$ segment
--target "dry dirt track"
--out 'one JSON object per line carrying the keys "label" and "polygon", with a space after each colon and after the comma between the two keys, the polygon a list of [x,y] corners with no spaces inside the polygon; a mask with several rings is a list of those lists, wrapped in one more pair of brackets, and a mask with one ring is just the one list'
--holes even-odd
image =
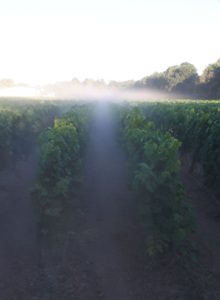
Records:
{"label": "dry dirt track", "polygon": [[32,281],[34,281],[36,263],[38,254],[37,250],[36,231],[31,200],[30,195],[30,191],[33,185],[36,173],[37,163],[36,155],[34,152],[27,161],[18,163],[15,170],[8,170],[0,172],[0,203],[1,207],[0,216],[0,300],[26,299],[28,292]]}
{"label": "dry dirt track", "polygon": [[107,104],[99,104],[95,113],[93,126],[91,127],[90,140],[86,159],[85,180],[82,189],[82,199],[88,203],[87,218],[87,223],[90,241],[88,249],[88,255],[93,264],[94,270],[98,280],[97,284],[99,288],[101,297],[107,300],[113,299],[118,300],[129,299],[133,298],[130,286],[132,279],[129,268],[130,261],[127,261],[128,254],[131,249],[132,239],[134,230],[136,229],[131,221],[131,196],[128,190],[127,182],[127,169],[126,162],[117,143],[116,134],[113,121]]}

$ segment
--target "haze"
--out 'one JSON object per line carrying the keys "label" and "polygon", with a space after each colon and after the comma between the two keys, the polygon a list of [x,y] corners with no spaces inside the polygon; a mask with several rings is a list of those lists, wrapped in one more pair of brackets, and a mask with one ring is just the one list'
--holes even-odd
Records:
{"label": "haze", "polygon": [[88,78],[111,80],[139,79],[156,71],[161,71],[172,65],[179,64],[185,61],[189,61],[195,65],[200,73],[206,66],[219,58],[220,48],[218,37],[220,29],[220,0],[193,0],[179,1],[169,0],[165,1],[161,0],[148,1],[144,0],[120,0],[96,0],[92,1],[80,0],[71,1],[65,0],[57,0],[19,1],[9,0],[0,3],[0,37],[1,41],[0,70],[0,78],[11,78],[18,82],[25,82],[31,84],[44,84],[62,80],[70,80],[75,77],[81,80]]}

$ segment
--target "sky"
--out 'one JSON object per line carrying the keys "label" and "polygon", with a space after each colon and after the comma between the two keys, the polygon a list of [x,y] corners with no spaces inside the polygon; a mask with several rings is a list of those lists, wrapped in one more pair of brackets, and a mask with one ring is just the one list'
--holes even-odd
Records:
{"label": "sky", "polygon": [[26,82],[30,84],[44,84],[64,80],[70,80],[76,77],[82,80],[86,78],[113,80],[120,80],[139,79],[158,71],[164,71],[167,67],[187,61],[195,65],[199,73],[209,64],[220,58],[220,43],[219,39],[220,25],[220,0],[83,0],[0,0],[0,78],[11,78],[18,82]]}

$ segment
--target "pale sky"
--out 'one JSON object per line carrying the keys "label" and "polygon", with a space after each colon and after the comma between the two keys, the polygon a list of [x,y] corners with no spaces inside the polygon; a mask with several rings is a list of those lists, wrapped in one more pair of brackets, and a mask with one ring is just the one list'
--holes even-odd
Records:
{"label": "pale sky", "polygon": [[209,63],[215,62],[220,56],[220,43],[219,39],[220,27],[220,0],[92,0],[0,0],[0,78],[12,78],[18,82],[25,82],[33,84],[42,84],[62,80],[70,80],[75,77],[80,79],[89,78],[111,80],[139,79],[156,71],[164,71],[167,67],[187,61],[193,63],[200,73]]}

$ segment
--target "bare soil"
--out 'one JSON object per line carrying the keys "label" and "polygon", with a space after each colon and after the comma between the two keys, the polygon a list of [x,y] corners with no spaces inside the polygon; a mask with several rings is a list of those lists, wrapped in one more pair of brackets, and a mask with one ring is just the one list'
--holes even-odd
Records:
{"label": "bare soil", "polygon": [[220,217],[220,203],[214,191],[204,186],[200,172],[190,173],[189,170],[188,160],[184,157],[182,160],[182,171],[181,175],[183,183],[186,189],[186,195],[193,207],[195,212],[196,224],[195,241],[198,253],[198,261],[199,265],[197,270],[197,274],[194,274],[194,278],[198,287],[200,287],[200,294],[203,299],[220,299]]}
{"label": "bare soil", "polygon": [[35,272],[36,259],[38,255],[37,250],[36,230],[30,194],[35,179],[37,164],[37,160],[36,153],[33,153],[28,159],[27,161],[20,161],[14,170],[6,170],[0,172],[0,204],[1,208],[0,215],[0,293],[0,299],[4,300],[21,299],[30,299],[28,292],[34,280]]}

